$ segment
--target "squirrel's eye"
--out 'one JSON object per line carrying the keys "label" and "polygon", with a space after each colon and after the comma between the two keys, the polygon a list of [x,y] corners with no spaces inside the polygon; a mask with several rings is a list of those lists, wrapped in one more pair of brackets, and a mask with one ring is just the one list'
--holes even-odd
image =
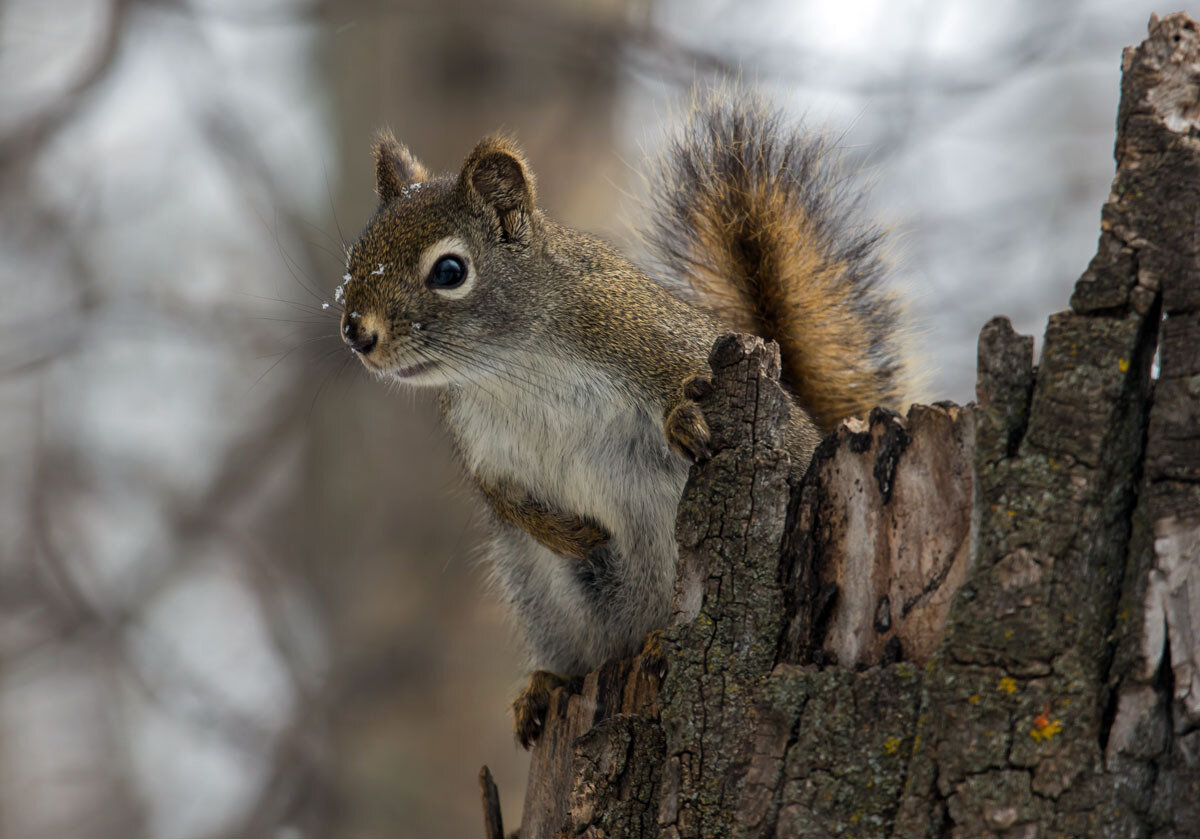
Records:
{"label": "squirrel's eye", "polygon": [[465,263],[458,256],[448,256],[441,257],[434,265],[427,280],[427,285],[433,289],[451,289],[460,286],[464,281],[467,275]]}

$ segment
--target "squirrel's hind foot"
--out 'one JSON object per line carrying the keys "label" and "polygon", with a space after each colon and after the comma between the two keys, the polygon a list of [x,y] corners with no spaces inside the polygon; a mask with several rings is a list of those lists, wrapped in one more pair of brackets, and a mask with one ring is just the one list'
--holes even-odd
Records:
{"label": "squirrel's hind foot", "polygon": [[552,694],[556,689],[562,687],[571,692],[577,692],[581,686],[581,679],[544,670],[535,670],[530,675],[528,685],[516,696],[511,705],[515,734],[522,747],[528,750],[542,733]]}

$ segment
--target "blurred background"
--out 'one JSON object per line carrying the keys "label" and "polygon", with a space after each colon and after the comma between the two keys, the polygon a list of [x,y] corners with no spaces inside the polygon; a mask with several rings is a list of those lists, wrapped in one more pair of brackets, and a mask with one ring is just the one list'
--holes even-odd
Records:
{"label": "blurred background", "polygon": [[992,314],[1009,313],[1020,331],[1039,333],[1091,256],[1110,180],[1121,46],[1140,42],[1150,13],[1176,11],[1139,0],[960,0],[596,0],[566,4],[549,0],[0,0],[0,835],[3,839],[404,837],[481,836],[476,773],[485,762],[495,771],[509,828],[518,824],[528,759],[514,744],[505,708],[522,675],[517,637],[485,587],[479,561],[484,519],[436,429],[431,398],[390,391],[369,379],[338,344],[334,317],[320,308],[342,275],[343,250],[374,208],[371,135],[388,125],[434,169],[455,169],[482,133],[504,128],[519,136],[538,174],[543,206],[559,219],[636,250],[638,172],[696,83],[731,77],[760,87],[815,127],[832,130],[873,189],[870,207],[896,233],[896,275],[924,329],[918,348],[930,372],[926,399],[972,399],[976,332]]}

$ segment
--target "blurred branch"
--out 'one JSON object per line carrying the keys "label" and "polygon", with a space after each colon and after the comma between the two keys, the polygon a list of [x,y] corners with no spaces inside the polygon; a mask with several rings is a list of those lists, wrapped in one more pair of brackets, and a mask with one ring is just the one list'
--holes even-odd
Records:
{"label": "blurred branch", "polygon": [[626,15],[594,14],[588,6],[515,0],[499,4],[480,2],[459,2],[448,5],[438,0],[408,0],[402,3],[385,0],[316,0],[279,9],[258,10],[229,5],[212,4],[198,8],[178,0],[144,0],[154,6],[190,15],[198,14],[244,26],[287,26],[303,24],[340,28],[402,18],[406,26],[429,25],[457,19],[466,24],[476,25],[485,17],[491,41],[499,48],[528,42],[556,44],[556,54],[572,56],[590,72],[595,70],[594,57],[622,52],[635,62],[636,70],[655,73],[680,86],[690,86],[700,74],[737,74],[738,64],[713,51],[688,45],[649,23],[631,20]]}
{"label": "blurred branch", "polygon": [[121,46],[127,17],[134,0],[111,0],[110,11],[104,30],[92,54],[81,72],[66,88],[20,125],[6,134],[0,136],[0,160],[5,162],[0,168],[0,179],[10,172],[23,170],[22,162],[29,154],[39,151],[46,139],[68,121],[87,100],[87,95],[104,80],[114,64]]}

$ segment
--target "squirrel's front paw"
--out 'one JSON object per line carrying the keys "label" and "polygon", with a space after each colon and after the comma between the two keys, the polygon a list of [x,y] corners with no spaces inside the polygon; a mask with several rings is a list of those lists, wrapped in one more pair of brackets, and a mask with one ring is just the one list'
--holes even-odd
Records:
{"label": "squirrel's front paw", "polygon": [[710,438],[710,429],[696,400],[704,398],[712,389],[711,381],[705,376],[692,376],[684,382],[681,399],[668,412],[663,423],[668,443],[673,450],[688,457],[694,461],[708,460],[712,456],[708,446]]}
{"label": "squirrel's front paw", "polygon": [[521,746],[528,750],[541,735],[549,705],[552,692],[561,686],[573,691],[578,690],[580,679],[554,673],[546,670],[536,670],[531,673],[528,685],[517,696],[512,703],[514,731]]}

